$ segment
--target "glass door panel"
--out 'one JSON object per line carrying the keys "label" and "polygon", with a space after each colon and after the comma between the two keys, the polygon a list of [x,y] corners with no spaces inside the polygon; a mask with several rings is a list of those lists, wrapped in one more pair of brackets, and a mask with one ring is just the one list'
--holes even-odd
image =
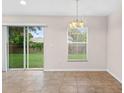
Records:
{"label": "glass door panel", "polygon": [[43,28],[38,26],[31,26],[33,27],[28,27],[27,42],[28,42],[27,45],[28,46],[27,51],[27,62],[29,66],[29,68],[43,68],[43,48],[44,44],[43,40],[44,36],[43,32]]}
{"label": "glass door panel", "polygon": [[12,27],[8,27],[9,41],[9,68],[23,68],[24,64],[23,65],[24,59],[24,54],[23,56],[24,52],[23,49],[24,51],[24,27],[10,26]]}

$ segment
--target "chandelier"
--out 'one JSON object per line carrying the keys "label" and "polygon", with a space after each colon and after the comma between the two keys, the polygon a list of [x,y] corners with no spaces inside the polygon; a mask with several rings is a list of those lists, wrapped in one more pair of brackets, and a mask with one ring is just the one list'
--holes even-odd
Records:
{"label": "chandelier", "polygon": [[72,29],[79,29],[83,28],[85,24],[84,24],[83,20],[79,19],[78,10],[78,4],[79,0],[76,0],[76,18],[69,24],[69,28]]}

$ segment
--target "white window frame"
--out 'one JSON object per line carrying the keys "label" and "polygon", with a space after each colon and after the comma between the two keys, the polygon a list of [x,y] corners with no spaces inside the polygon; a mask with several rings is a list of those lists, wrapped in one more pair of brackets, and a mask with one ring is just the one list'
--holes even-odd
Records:
{"label": "white window frame", "polygon": [[89,43],[88,40],[88,28],[87,27],[83,28],[87,31],[87,42],[84,43],[86,43],[87,43],[86,52],[87,50],[86,55],[86,60],[82,59],[81,60],[79,59],[75,60],[77,59],[73,60],[69,60],[69,52],[68,54],[69,50],[69,43],[83,43],[83,42],[68,42],[68,37],[69,39],[68,34],[69,29],[67,29],[67,45],[68,49],[67,47],[68,52],[67,50],[68,55],[67,56],[67,61],[69,62],[73,62],[71,63],[75,62],[73,63],[80,62],[88,62],[88,43]]}

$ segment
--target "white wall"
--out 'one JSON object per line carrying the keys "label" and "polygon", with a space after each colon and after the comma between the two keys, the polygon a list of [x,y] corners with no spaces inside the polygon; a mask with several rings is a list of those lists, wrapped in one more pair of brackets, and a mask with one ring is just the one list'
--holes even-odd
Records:
{"label": "white wall", "polygon": [[67,26],[72,19],[72,17],[68,17],[60,16],[62,17],[54,16],[47,16],[43,17],[39,16],[3,16],[3,24],[13,24],[11,23],[18,24],[40,24],[45,24],[48,26],[45,30],[45,67],[44,65],[45,70],[105,70],[107,66],[107,55],[106,57],[107,51],[107,29],[107,17],[105,16],[98,16],[86,17],[86,24],[89,30],[88,37],[89,40],[88,45],[89,43],[88,52],[89,50],[88,57],[88,62],[74,62],[76,63],[67,62],[67,54],[68,56],[67,47]]}
{"label": "white wall", "polygon": [[122,80],[122,16],[121,11],[119,12],[119,11],[112,14],[112,15],[108,17],[108,34],[107,32],[108,36],[108,45],[107,43],[108,51],[108,55],[107,53],[108,59],[107,57],[108,61],[107,59],[108,65],[108,71],[121,82]]}

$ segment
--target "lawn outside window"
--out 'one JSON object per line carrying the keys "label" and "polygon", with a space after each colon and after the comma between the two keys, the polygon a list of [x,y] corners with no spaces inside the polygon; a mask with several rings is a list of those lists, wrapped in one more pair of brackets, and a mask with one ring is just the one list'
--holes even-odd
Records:
{"label": "lawn outside window", "polygon": [[88,43],[88,39],[87,41],[88,37],[88,32],[87,28],[82,28],[84,29],[77,29],[79,30],[75,29],[69,29],[68,32],[68,61],[71,62],[87,62],[88,60],[87,53],[88,55],[88,49],[87,51]]}

